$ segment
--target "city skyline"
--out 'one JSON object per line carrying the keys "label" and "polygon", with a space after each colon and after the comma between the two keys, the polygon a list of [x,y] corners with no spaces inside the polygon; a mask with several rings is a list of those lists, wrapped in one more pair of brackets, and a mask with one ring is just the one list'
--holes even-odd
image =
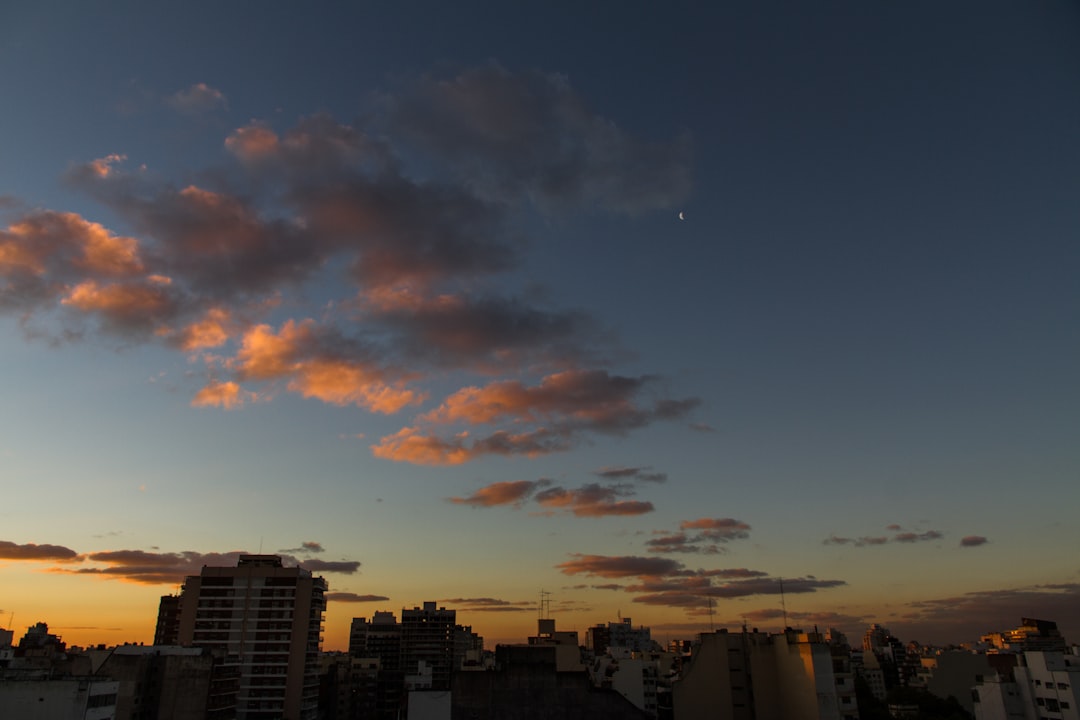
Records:
{"label": "city skyline", "polygon": [[744,623],[771,631],[788,623],[856,632],[877,621],[907,641],[962,642],[1029,617],[1053,618],[1072,642],[1080,631],[1080,568],[1068,551],[1080,545],[1079,290],[1080,81],[1079,12],[1074,5],[967,2],[860,6],[833,1],[618,7],[466,5],[332,6],[315,13],[243,2],[149,10],[139,4],[13,3],[0,16],[0,93],[10,104],[0,116],[0,467],[0,625],[46,622],[70,644],[151,640],[158,599],[206,565],[234,566],[240,553],[276,554],[328,579],[326,649],[344,649],[351,618],[438,601],[492,644],[532,634],[542,590],[562,630],[628,616],[666,639]]}

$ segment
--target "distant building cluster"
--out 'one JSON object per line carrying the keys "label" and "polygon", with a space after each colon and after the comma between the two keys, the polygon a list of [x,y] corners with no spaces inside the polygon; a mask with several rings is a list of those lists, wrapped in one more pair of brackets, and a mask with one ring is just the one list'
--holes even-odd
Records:
{"label": "distant building cluster", "polygon": [[431,602],[399,612],[381,611],[351,620],[348,652],[321,652],[327,582],[300,567],[285,567],[276,555],[242,555],[235,567],[206,567],[186,580],[179,595],[161,597],[153,644],[71,649],[42,622],[30,627],[16,643],[14,629],[0,629],[0,719],[35,720],[554,720],[558,719],[727,720],[875,720],[882,718],[1005,720],[1080,720],[1080,647],[1068,645],[1053,621],[1023,618],[1018,628],[988,633],[971,646],[938,648],[902,642],[877,623],[866,629],[860,647],[852,647],[842,632],[788,629],[779,633],[720,630],[659,646],[648,627],[634,626],[628,617],[590,627],[582,640],[576,631],[558,631],[554,618],[540,617],[535,636],[487,651],[471,627],[456,624],[456,611]]}

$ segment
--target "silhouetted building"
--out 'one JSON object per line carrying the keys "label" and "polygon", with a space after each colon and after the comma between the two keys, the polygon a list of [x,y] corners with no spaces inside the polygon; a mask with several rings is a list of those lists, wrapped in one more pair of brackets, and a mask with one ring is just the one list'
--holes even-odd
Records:
{"label": "silhouetted building", "polygon": [[424,602],[423,608],[402,609],[401,625],[402,629],[401,640],[403,668],[407,675],[417,675],[420,671],[420,661],[424,662],[432,669],[432,690],[448,690],[453,667],[456,611],[436,607],[436,602]]}
{"label": "silhouetted building", "polygon": [[180,595],[167,595],[160,598],[158,614],[155,630],[154,645],[159,646],[179,645]]}
{"label": "silhouetted building", "polygon": [[114,648],[94,674],[99,678],[118,681],[115,720],[202,720],[206,717],[215,659],[210,651],[204,648],[186,648],[174,646],[156,646],[125,645]]}
{"label": "silhouetted building", "polygon": [[179,641],[182,645],[208,648],[221,653],[223,660],[215,672],[208,717],[244,720],[313,720],[317,715],[319,686],[319,651],[327,585],[324,579],[298,567],[284,568],[280,557],[272,555],[241,555],[237,567],[203,567],[200,575],[186,578],[180,601]]}
{"label": "silhouetted building", "polygon": [[585,671],[558,671],[556,657],[557,644],[497,646],[495,654],[495,669],[483,672],[461,672],[454,676],[451,697],[451,717],[456,720],[647,720],[651,716],[636,707],[617,692],[593,686]]}

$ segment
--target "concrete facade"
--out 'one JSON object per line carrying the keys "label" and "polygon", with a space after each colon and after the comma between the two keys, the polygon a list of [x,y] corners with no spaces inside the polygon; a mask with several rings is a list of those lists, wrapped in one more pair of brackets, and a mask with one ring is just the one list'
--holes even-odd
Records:
{"label": "concrete facade", "polygon": [[673,685],[673,713],[676,720],[841,720],[840,697],[837,692],[831,653],[820,634],[791,631],[771,636],[755,632],[729,633],[723,630],[710,634],[702,634],[680,680]]}

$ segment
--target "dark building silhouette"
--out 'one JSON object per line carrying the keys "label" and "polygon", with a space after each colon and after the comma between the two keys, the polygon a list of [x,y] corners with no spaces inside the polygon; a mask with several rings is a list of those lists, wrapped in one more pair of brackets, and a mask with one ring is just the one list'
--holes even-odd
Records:
{"label": "dark building silhouette", "polygon": [[327,584],[324,579],[298,567],[284,567],[278,555],[240,555],[237,567],[203,567],[200,575],[186,578],[180,601],[179,644],[207,648],[224,657],[216,669],[210,695],[210,717],[243,720],[315,720],[318,711],[320,642]]}
{"label": "dark building silhouette", "polygon": [[451,716],[453,720],[642,720],[652,717],[613,690],[594,687],[585,670],[558,671],[555,645],[513,645],[496,647],[495,670],[458,672],[453,677],[451,700]]}
{"label": "dark building silhouette", "polygon": [[453,665],[456,618],[456,611],[436,607],[436,602],[425,602],[422,608],[402,609],[401,634],[403,668],[408,675],[419,674],[421,662],[426,663],[432,673],[431,690],[449,690]]}
{"label": "dark building silhouette", "polygon": [[201,720],[206,717],[215,659],[209,650],[201,648],[182,648],[174,646],[142,646],[128,645],[115,647],[95,673],[97,677],[118,681],[115,720]]}
{"label": "dark building silhouette", "polygon": [[160,646],[179,645],[180,595],[167,595],[160,598],[158,614],[155,630],[154,645]]}

